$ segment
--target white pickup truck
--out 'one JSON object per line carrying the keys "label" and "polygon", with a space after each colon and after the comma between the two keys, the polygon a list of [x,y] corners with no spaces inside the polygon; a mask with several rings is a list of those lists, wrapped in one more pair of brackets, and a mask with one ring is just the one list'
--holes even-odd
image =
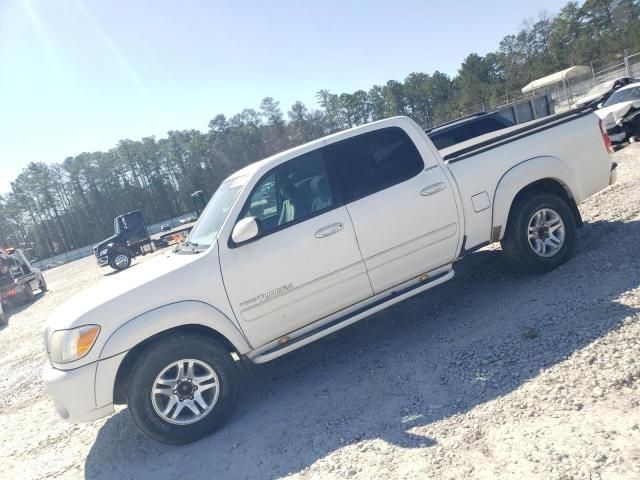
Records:
{"label": "white pickup truck", "polygon": [[44,382],[60,416],[73,422],[91,421],[113,413],[115,404],[127,404],[134,422],[145,434],[161,442],[176,444],[189,443],[218,429],[230,416],[238,394],[238,361],[265,363],[454,277],[453,265],[471,251],[500,240],[505,254],[516,265],[529,272],[544,272],[560,266],[574,255],[577,228],[582,223],[577,204],[615,181],[615,167],[598,118],[591,113],[575,111],[491,134],[439,152],[419,126],[407,117],[390,118],[331,135],[247,166],[222,182],[187,240],[177,251],[159,256],[88,289],[61,306],[50,318],[43,335],[49,360],[43,372]]}

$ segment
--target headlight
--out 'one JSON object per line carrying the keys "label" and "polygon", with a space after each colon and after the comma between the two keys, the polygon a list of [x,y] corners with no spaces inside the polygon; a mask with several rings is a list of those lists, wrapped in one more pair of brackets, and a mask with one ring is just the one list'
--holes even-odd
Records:
{"label": "headlight", "polygon": [[53,363],[68,363],[79,359],[85,356],[91,349],[100,331],[99,325],[88,325],[69,330],[59,330],[54,332],[50,338],[50,357]]}
{"label": "headlight", "polygon": [[99,253],[99,256],[103,256],[107,255],[108,251],[108,248],[106,248],[102,249]]}

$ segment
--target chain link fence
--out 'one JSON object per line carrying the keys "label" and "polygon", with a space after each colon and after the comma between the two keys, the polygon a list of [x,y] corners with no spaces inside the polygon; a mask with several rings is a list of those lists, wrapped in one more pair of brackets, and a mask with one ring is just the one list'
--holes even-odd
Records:
{"label": "chain link fence", "polygon": [[559,83],[543,89],[553,99],[556,114],[570,109],[575,102],[581,97],[585,95],[595,86],[601,83],[623,77],[640,78],[640,52],[631,54],[626,51],[621,56],[622,61],[604,66],[596,67],[592,64],[591,66],[591,73],[577,78],[566,81],[566,84]]}
{"label": "chain link fence", "polygon": [[[520,91],[511,92],[503,96],[497,101],[490,104],[478,104],[475,108],[465,112],[455,112],[443,120],[450,121],[480,111],[492,112],[496,111],[502,114],[503,111],[528,111],[533,109],[534,114],[532,118],[530,113],[520,116],[531,120],[543,116],[542,112],[537,112],[540,108],[540,104],[547,102],[550,108],[550,114],[563,112],[570,109],[573,104],[581,97],[585,95],[595,86],[601,83],[621,77],[630,77],[640,79],[640,52],[631,54],[626,51],[619,56],[620,61],[602,66],[589,65],[591,72],[580,77],[567,80],[565,85],[561,82],[544,88],[536,89],[535,93],[524,94]],[[504,117],[512,118],[512,115],[508,114]]]}

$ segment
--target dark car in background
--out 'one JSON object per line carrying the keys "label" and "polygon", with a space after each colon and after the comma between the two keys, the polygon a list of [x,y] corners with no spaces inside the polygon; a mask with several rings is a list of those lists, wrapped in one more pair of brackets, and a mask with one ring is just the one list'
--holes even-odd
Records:
{"label": "dark car in background", "polygon": [[506,128],[514,126],[514,122],[495,112],[489,113],[478,113],[452,121],[431,129],[426,130],[426,132],[438,150],[440,150],[482,135]]}

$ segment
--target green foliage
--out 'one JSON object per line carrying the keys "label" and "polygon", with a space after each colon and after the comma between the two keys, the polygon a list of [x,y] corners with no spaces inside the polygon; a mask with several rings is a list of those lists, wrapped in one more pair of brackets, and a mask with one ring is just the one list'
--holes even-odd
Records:
{"label": "green foliage", "polygon": [[592,63],[597,66],[621,61],[622,51],[640,52],[640,0],[586,0],[583,4],[573,1],[567,3],[554,18],[541,15],[537,20],[526,22],[520,31],[503,39],[495,52],[482,56],[472,52],[464,59],[455,78],[437,71],[432,74],[413,72],[402,82],[392,80],[365,90],[336,94],[324,89],[316,93],[319,110],[311,110],[301,102],[295,102],[287,113],[288,123],[277,100],[265,97],[257,110],[246,109],[228,119],[222,113],[210,120],[206,134],[196,130],[168,131],[166,138],[147,137],[138,141],[122,140],[110,151],[85,153],[66,159],[59,164],[30,163],[12,183],[12,191],[0,200],[0,246],[33,246],[36,257],[42,257],[84,246],[112,234],[113,217],[139,208],[150,224],[193,210],[190,193],[201,189],[208,197],[226,176],[245,165],[280,151],[342,129],[396,115],[409,115],[426,129],[465,114],[506,102],[511,94],[532,80],[572,65]]}

